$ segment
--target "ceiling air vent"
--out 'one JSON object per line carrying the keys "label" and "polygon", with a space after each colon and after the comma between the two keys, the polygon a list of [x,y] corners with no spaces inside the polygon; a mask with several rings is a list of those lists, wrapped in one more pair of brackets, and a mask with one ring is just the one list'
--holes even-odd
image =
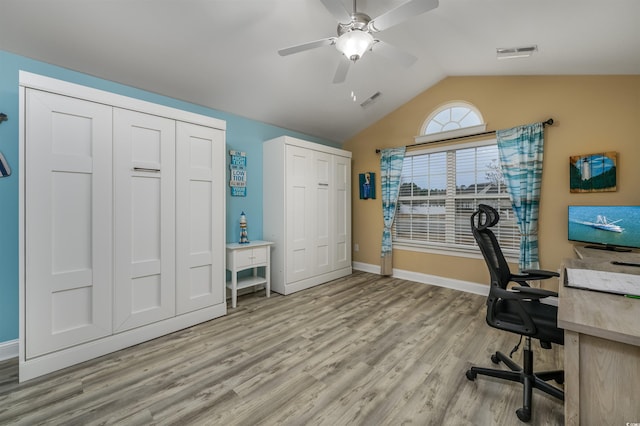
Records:
{"label": "ceiling air vent", "polygon": [[371,96],[360,104],[361,108],[365,108],[369,106],[373,103],[381,96],[381,92],[378,91]]}
{"label": "ceiling air vent", "polygon": [[517,58],[528,57],[538,50],[537,44],[530,46],[519,47],[505,48],[497,48],[496,51],[498,59],[512,59]]}

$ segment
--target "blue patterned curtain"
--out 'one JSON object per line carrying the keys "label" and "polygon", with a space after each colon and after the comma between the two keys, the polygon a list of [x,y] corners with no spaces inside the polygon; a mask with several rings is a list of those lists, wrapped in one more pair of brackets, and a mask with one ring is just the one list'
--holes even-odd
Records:
{"label": "blue patterned curtain", "polygon": [[538,221],[539,205],[543,160],[543,123],[520,126],[510,129],[496,131],[498,151],[499,150],[502,171],[510,197],[513,210],[517,220],[521,236],[519,265],[520,269],[539,269],[538,244]]}
{"label": "blue patterned curtain", "polygon": [[399,191],[404,156],[406,148],[401,146],[400,148],[386,149],[382,150],[381,155],[381,188],[384,226],[382,238],[382,247],[381,254],[382,258],[381,267],[381,275],[392,275],[392,249],[391,228],[394,219]]}

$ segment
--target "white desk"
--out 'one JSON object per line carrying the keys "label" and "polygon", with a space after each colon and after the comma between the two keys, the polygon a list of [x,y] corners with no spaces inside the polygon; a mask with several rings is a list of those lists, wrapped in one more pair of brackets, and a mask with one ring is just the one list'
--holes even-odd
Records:
{"label": "white desk", "polygon": [[[230,243],[226,245],[226,267],[231,273],[231,280],[227,282],[226,286],[231,290],[232,296],[232,308],[236,308],[237,304],[237,293],[239,289],[265,284],[266,296],[270,297],[270,246],[275,243],[267,241],[253,241],[245,244],[235,243]],[[238,279],[237,273],[248,269],[253,269],[253,275],[251,276]],[[265,272],[264,276],[258,276],[258,267],[265,267]]]}
{"label": "white desk", "polygon": [[564,362],[565,376],[565,425],[623,425],[640,421],[640,300],[617,295],[565,287],[565,268],[575,268],[635,274],[640,274],[640,268],[612,265],[611,260],[634,262],[640,262],[640,253],[618,253],[575,247],[579,259],[566,260],[563,266],[559,288],[558,325],[565,330]]}

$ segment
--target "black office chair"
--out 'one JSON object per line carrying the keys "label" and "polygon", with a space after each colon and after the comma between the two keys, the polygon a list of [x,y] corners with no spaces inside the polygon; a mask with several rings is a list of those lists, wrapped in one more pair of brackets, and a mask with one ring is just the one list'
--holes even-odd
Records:
{"label": "black office chair", "polygon": [[[498,352],[491,356],[491,361],[496,364],[502,362],[508,366],[511,371],[473,367],[466,372],[466,377],[473,381],[479,374],[522,383],[524,385],[523,406],[515,412],[522,422],[528,422],[531,418],[533,387],[564,401],[564,391],[545,382],[552,379],[561,384],[564,380],[564,374],[562,370],[534,373],[533,368],[533,353],[531,349],[531,338],[539,340],[542,348],[550,349],[552,343],[564,345],[564,330],[557,328],[557,307],[539,301],[549,296],[557,296],[556,292],[530,287],[527,281],[546,279],[559,276],[556,272],[537,270],[527,270],[517,274],[511,273],[495,236],[490,228],[497,224],[499,220],[498,212],[491,206],[480,204],[471,217],[471,225],[473,233],[489,269],[491,281],[487,305],[486,321],[491,327],[519,334],[526,339],[523,354],[523,368],[516,364],[510,357]],[[507,286],[512,282],[519,285],[508,289]],[[519,342],[510,355],[518,349]]]}

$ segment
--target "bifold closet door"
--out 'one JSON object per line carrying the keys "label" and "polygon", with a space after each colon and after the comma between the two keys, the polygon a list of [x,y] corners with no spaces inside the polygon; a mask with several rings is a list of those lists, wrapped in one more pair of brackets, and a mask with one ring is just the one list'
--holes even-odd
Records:
{"label": "bifold closet door", "polygon": [[334,186],[332,170],[332,163],[333,155],[316,151],[312,151],[314,166],[313,170],[314,180],[314,187],[316,218],[314,222],[315,227],[313,240],[315,257],[314,266],[315,270],[315,274],[322,274],[330,272],[333,267],[332,241],[334,210]]}
{"label": "bifold closet door", "polygon": [[121,331],[155,322],[175,315],[175,121],[157,116],[115,108],[114,113],[114,179],[115,243],[114,318],[114,331]]}
{"label": "bifold closet door", "polygon": [[177,161],[176,198],[177,221],[176,226],[176,274],[177,278],[176,289],[177,314],[181,314],[221,303],[225,301],[225,259],[224,244],[225,238],[225,144],[223,131],[188,123],[177,122],[176,157]]}
{"label": "bifold closet door", "polygon": [[286,145],[285,150],[286,159],[285,164],[286,171],[285,188],[286,199],[285,204],[285,222],[287,243],[286,258],[286,272],[287,282],[290,283],[311,277],[315,274],[314,262],[316,261],[315,251],[316,213],[315,207],[316,201],[315,190],[316,186],[314,170],[314,151],[296,146]]}
{"label": "bifold closet door", "polygon": [[112,108],[104,105],[31,89],[25,89],[25,145],[24,149],[25,237],[25,347],[27,359],[110,335],[112,331],[111,301],[112,261]]}

